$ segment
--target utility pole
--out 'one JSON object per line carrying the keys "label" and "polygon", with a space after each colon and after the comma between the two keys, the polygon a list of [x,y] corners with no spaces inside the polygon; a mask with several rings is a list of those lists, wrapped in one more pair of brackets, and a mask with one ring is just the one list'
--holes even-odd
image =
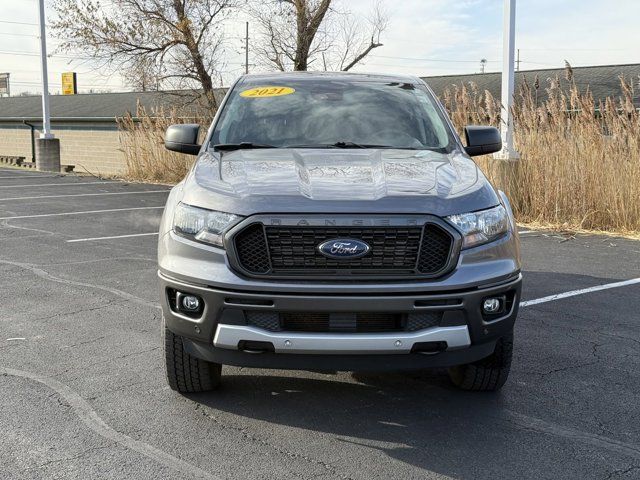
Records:
{"label": "utility pole", "polygon": [[245,74],[249,74],[249,23],[247,20],[246,24],[245,43]]}
{"label": "utility pole", "polygon": [[40,40],[41,71],[42,77],[42,99],[43,121],[43,129],[40,138],[54,138],[50,131],[50,114],[49,103],[48,80],[47,52],[46,45],[46,41],[45,22],[46,24],[45,13],[44,0],[39,0],[39,18]]}
{"label": "utility pole", "polygon": [[514,81],[515,77],[514,70],[515,18],[516,4],[516,0],[504,0],[503,56],[502,82],[501,91],[501,101],[502,105],[501,116],[501,128],[503,148],[500,152],[494,154],[494,158],[504,160],[517,160],[519,157],[514,147],[513,134],[513,128],[512,107],[514,95]]}
{"label": "utility pole", "polygon": [[46,31],[45,27],[46,23],[44,0],[39,0],[39,19],[40,41],[41,70],[42,80],[42,110],[43,116],[42,127],[42,131],[39,138],[36,143],[36,167],[38,170],[60,172],[60,148],[59,139],[56,139],[51,132],[50,119],[50,110],[48,84],[47,51],[46,48]]}
{"label": "utility pole", "polygon": [[521,64],[520,55],[520,50],[518,47],[517,52],[516,69],[518,73],[520,70],[520,62]]}

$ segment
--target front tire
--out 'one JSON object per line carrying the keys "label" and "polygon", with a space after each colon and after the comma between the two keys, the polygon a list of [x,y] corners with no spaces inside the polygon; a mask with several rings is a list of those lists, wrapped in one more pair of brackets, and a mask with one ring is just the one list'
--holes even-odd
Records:
{"label": "front tire", "polygon": [[214,390],[219,387],[221,380],[221,371],[222,365],[206,361],[190,355],[184,350],[183,341],[183,337],[175,334],[167,328],[163,318],[162,327],[167,382],[172,390],[182,393],[196,393]]}
{"label": "front tire", "polygon": [[493,354],[485,358],[470,364],[456,366],[452,367],[448,370],[449,376],[453,384],[464,390],[473,391],[497,391],[504,385],[509,375],[512,360],[513,346],[513,333],[498,340]]}

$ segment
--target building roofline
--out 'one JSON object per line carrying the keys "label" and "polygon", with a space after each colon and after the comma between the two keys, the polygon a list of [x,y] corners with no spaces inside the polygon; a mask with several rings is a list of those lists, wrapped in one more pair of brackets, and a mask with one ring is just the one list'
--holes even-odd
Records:
{"label": "building roofline", "polygon": [[[119,95],[158,94],[181,96],[186,96],[190,94],[198,94],[201,89],[186,89],[182,90],[165,90],[141,91],[137,90],[131,91],[109,92],[100,92],[80,93],[72,95],[54,94],[49,94],[49,97],[65,97],[72,98],[80,96],[84,97],[89,96]],[[15,95],[8,97],[2,97],[1,99],[17,99],[26,98],[41,97],[41,94],[28,95]],[[229,87],[214,87],[214,90],[225,90]]]}
{"label": "building roofline", "polygon": [[[467,76],[478,76],[502,74],[502,71],[492,71],[494,72],[477,73],[479,72],[454,74],[438,75],[429,75],[421,76],[419,77],[425,79],[432,78],[464,77]],[[571,67],[574,71],[583,69],[602,68],[604,67],[609,68],[621,67],[640,66],[640,63],[627,63],[625,64],[611,64]],[[556,68],[533,69],[514,71],[515,75],[524,73],[554,71],[563,70],[567,67],[558,67]]]}

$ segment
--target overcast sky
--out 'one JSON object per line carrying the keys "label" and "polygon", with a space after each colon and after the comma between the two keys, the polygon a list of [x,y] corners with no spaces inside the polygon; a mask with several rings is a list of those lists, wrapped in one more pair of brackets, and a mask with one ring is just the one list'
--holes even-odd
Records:
{"label": "overcast sky", "polygon": [[[421,76],[479,72],[482,57],[488,60],[487,71],[499,71],[502,46],[502,0],[386,0],[384,4],[390,15],[390,24],[382,39],[384,46],[375,50],[363,65],[354,70],[366,71],[408,73]],[[518,0],[516,46],[520,51],[522,70],[562,67],[566,58],[573,66],[631,63],[640,63],[640,30],[637,25],[640,14],[640,2],[633,0]],[[10,72],[13,95],[24,91],[39,92],[40,73],[37,20],[37,0],[0,0],[0,72]],[[130,90],[115,73],[96,71],[92,65],[78,62],[63,56],[52,56],[49,61],[50,92],[57,93],[60,89],[60,74],[64,71],[77,71],[80,91],[92,89],[116,91]],[[245,18],[239,15],[226,23],[229,32],[226,83],[242,73],[243,54],[240,50]],[[373,0],[334,0],[355,13],[364,15],[371,7]],[[49,37],[49,50],[54,52],[57,42]]]}

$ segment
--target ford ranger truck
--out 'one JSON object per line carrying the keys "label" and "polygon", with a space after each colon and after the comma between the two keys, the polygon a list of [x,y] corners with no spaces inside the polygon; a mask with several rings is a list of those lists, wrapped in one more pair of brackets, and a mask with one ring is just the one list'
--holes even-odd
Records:
{"label": "ford ranger truck", "polygon": [[422,79],[404,76],[301,72],[243,76],[230,87],[207,133],[194,124],[173,125],[165,132],[166,149],[198,156],[186,177],[170,191],[160,226],[158,256],[167,381],[179,393],[213,390],[220,384],[222,365],[258,368],[333,371],[393,371],[447,368],[453,384],[463,389],[481,391],[501,389],[508,376],[512,357],[513,331],[521,293],[521,269],[518,233],[507,197],[493,187],[470,157],[501,150],[501,136],[494,127],[467,126],[462,143],[441,104]]}

